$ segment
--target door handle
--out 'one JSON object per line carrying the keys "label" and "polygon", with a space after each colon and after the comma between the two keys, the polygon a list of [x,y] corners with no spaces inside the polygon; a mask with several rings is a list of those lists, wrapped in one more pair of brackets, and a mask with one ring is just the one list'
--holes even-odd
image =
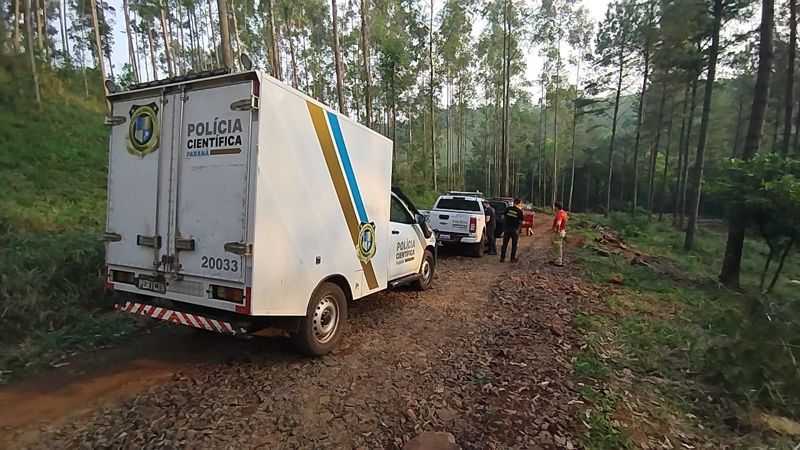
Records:
{"label": "door handle", "polygon": [[391,234],[396,235],[400,233],[400,232],[396,230],[392,230],[391,233]]}

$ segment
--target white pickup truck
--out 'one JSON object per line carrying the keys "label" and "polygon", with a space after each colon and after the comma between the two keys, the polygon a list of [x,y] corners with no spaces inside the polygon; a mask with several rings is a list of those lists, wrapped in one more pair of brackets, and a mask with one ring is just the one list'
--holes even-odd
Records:
{"label": "white pickup truck", "polygon": [[486,218],[483,206],[483,195],[479,192],[450,192],[439,197],[430,213],[429,222],[437,237],[437,242],[441,245],[461,245],[468,246],[472,255],[480,258],[483,254],[486,237]]}

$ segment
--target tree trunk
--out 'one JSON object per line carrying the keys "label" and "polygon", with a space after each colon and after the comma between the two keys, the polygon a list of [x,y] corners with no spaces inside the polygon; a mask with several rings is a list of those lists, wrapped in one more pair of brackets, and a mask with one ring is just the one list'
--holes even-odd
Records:
{"label": "tree trunk", "polygon": [[430,15],[429,38],[429,46],[430,82],[429,102],[429,106],[431,121],[430,131],[431,147],[433,191],[438,191],[437,168],[437,162],[435,140],[435,123],[436,121],[434,103],[434,75],[433,36],[434,0],[430,0]]}
{"label": "tree trunk", "polygon": [[590,190],[591,182],[591,170],[586,169],[586,173],[587,171],[586,187],[585,206],[584,210],[585,212],[589,212],[590,197],[591,188]]}
{"label": "tree trunk", "polygon": [[20,35],[20,25],[21,21],[20,14],[20,0],[14,0],[14,21],[13,38],[13,42],[14,50],[15,54],[21,54]]}
{"label": "tree trunk", "polygon": [[541,130],[542,130],[540,143],[539,156],[539,190],[540,204],[544,207],[547,201],[546,190],[546,152],[547,130],[547,97],[546,74],[544,71],[542,74],[542,99],[543,104],[541,112]]}
{"label": "tree trunk", "polygon": [[557,181],[558,173],[558,111],[559,103],[558,105],[559,98],[558,96],[560,68],[560,39],[559,37],[557,48],[557,54],[556,71],[554,95],[554,144],[553,167],[552,173],[553,177],[552,184],[553,190],[551,198],[551,205],[556,203],[558,195],[558,179]]}
{"label": "tree trunk", "polygon": [[282,80],[282,67],[279,48],[280,48],[280,37],[275,26],[273,2],[272,0],[267,0],[267,4],[270,28],[271,44],[271,49],[272,75],[279,80]]}
{"label": "tree trunk", "polygon": [[734,143],[731,156],[732,158],[736,158],[738,152],[740,137],[742,118],[744,103],[744,96],[740,94],[739,97],[738,109],[736,123],[736,129],[734,139]]}
{"label": "tree trunk", "polygon": [[796,239],[797,235],[795,233],[791,238],[784,250],[779,261],[779,265],[774,274],[770,284],[766,292],[768,294],[770,294],[774,288],[784,267],[785,261],[789,253],[794,246]]}
{"label": "tree trunk", "polygon": [[608,158],[608,167],[606,205],[604,216],[608,217],[610,212],[611,206],[612,180],[613,174],[613,161],[614,147],[616,135],[620,100],[624,69],[624,54],[620,52],[619,57],[618,79],[617,83],[612,124],[612,132],[610,142]]}
{"label": "tree trunk", "polygon": [[128,4],[128,0],[123,0],[123,9],[127,41],[129,61],[136,83],[140,83],[140,74],[136,57],[136,51],[133,42],[133,33],[130,26],[130,17]]}
{"label": "tree trunk", "polygon": [[240,38],[240,34],[235,6],[232,2],[232,6],[233,10],[230,13],[232,20],[234,28],[234,35],[236,39],[236,46],[237,62],[241,60],[241,56],[244,52],[242,43]]}
{"label": "tree trunk", "polygon": [[771,245],[769,245],[769,251],[760,275],[759,290],[763,292],[767,274],[772,261],[774,257],[775,251]]}
{"label": "tree trunk", "polygon": [[[101,83],[103,87],[104,96],[108,96],[108,91],[105,82],[106,73],[104,65],[103,54],[103,49],[100,31],[99,27],[98,14],[96,0],[91,0],[92,16],[94,31],[95,44],[97,51],[97,56],[98,66],[100,70],[101,78]],[[110,103],[107,102],[109,109],[110,111]]]}
{"label": "tree trunk", "polygon": [[633,193],[633,204],[632,202],[633,211],[635,214],[638,204],[639,165],[640,142],[641,128],[643,117],[650,66],[650,60],[649,43],[645,43],[644,54],[644,62],[643,79],[640,93],[637,119],[636,134],[634,146],[634,158],[633,162],[634,170]]}
{"label": "tree trunk", "polygon": [[220,65],[219,53],[219,49],[216,42],[212,18],[213,14],[213,10],[211,0],[207,0],[208,16],[207,14],[208,24],[209,39],[213,50],[213,55],[215,67]]}
{"label": "tree trunk", "polygon": [[26,52],[28,55],[31,67],[35,98],[38,107],[41,107],[41,98],[38,72],[36,64],[36,60],[33,49],[34,44],[33,39],[32,12],[32,5],[31,7],[32,0],[26,0],[25,17],[27,40],[27,47]]}
{"label": "tree trunk", "polygon": [[62,48],[64,53],[64,57],[65,65],[71,66],[71,57],[69,47],[69,39],[67,29],[67,25],[66,18],[67,14],[66,9],[66,0],[60,0],[59,4],[59,8],[60,16],[59,21],[61,36],[62,44]]}
{"label": "tree trunk", "polygon": [[704,100],[698,144],[692,183],[693,187],[689,213],[689,219],[686,231],[684,246],[685,250],[692,250],[693,246],[702,192],[702,186],[707,135],[710,119],[711,106],[719,48],[720,32],[725,0],[714,0],[714,6],[712,40],[709,52],[709,63],[705,87]]}
{"label": "tree trunk", "polygon": [[206,67],[203,48],[203,44],[201,41],[201,35],[196,11],[193,7],[189,12],[188,17],[190,21],[190,30],[192,30],[191,36],[194,43],[192,47],[193,51],[193,60],[196,60],[194,70],[204,70]]}
{"label": "tree trunk", "polygon": [[665,201],[667,178],[670,160],[671,138],[674,116],[674,105],[672,105],[670,113],[670,117],[668,126],[667,141],[667,145],[665,151],[665,163],[662,177],[661,190],[659,197],[659,216],[658,218],[659,222],[663,220]]}
{"label": "tree trunk", "polygon": [[298,71],[296,59],[296,54],[294,42],[290,26],[290,19],[288,11],[284,8],[284,16],[285,34],[289,44],[292,69],[292,85],[296,90],[299,84],[298,77]]}
{"label": "tree trunk", "polygon": [[691,139],[693,126],[694,114],[696,107],[696,96],[699,77],[695,76],[692,86],[692,91],[690,103],[690,107],[687,125],[687,131],[682,150],[683,164],[681,170],[680,179],[678,219],[678,228],[683,230],[686,210],[686,200],[688,188],[689,154],[689,144]]}
{"label": "tree trunk", "polygon": [[170,44],[167,24],[166,9],[163,4],[163,0],[159,0],[158,3],[162,32],[163,42],[167,68],[169,77],[171,78],[175,76],[175,68],[174,61]]}
{"label": "tree trunk", "polygon": [[368,0],[361,0],[360,6],[361,30],[361,42],[362,58],[364,70],[364,88],[365,102],[366,124],[367,128],[371,126],[371,113],[372,107],[370,53],[369,36],[369,24],[368,19],[369,13],[368,4]]}
{"label": "tree trunk", "polygon": [[336,78],[337,100],[338,98],[339,112],[346,113],[345,103],[343,81],[343,71],[339,38],[338,11],[336,0],[331,0],[331,1],[333,36],[333,47]]}
{"label": "tree trunk", "polygon": [[149,21],[147,24],[147,35],[150,54],[152,74],[153,74],[153,80],[158,80],[157,63],[154,46],[154,42],[152,30],[152,25]]}
{"label": "tree trunk", "polygon": [[683,149],[687,124],[689,101],[689,94],[691,83],[688,79],[684,90],[683,103],[681,118],[681,124],[679,140],[677,151],[678,159],[676,170],[675,189],[673,208],[673,219],[672,223],[673,227],[678,227],[678,211],[680,207],[680,193],[682,188],[681,183],[681,176],[683,172],[683,167],[684,163],[683,156]]}
{"label": "tree trunk", "polygon": [[[743,150],[743,160],[751,160],[758,150],[764,123],[767,103],[769,96],[769,85],[774,57],[773,48],[774,0],[763,0],[760,29],[759,64],[757,75],[751,116]],[[720,275],[721,282],[727,286],[737,288],[739,284],[742,253],[746,229],[746,218],[741,215],[742,208],[732,205],[729,223],[729,229],[724,259]]]}
{"label": "tree trunk", "polygon": [[575,177],[575,140],[578,115],[578,101],[580,85],[580,62],[581,60],[580,55],[578,55],[576,71],[576,92],[574,104],[571,144],[571,167],[570,184],[567,207],[568,210],[572,211],[572,205]]}
{"label": "tree trunk", "polygon": [[776,104],[775,113],[775,125],[773,129],[771,144],[770,148],[772,153],[778,153],[777,139],[778,137],[778,131],[780,127],[781,111]]}
{"label": "tree trunk", "polygon": [[46,51],[44,41],[44,36],[43,15],[40,9],[40,4],[38,3],[42,0],[33,0],[33,12],[35,16],[36,30],[36,35],[41,57],[46,57]]}
{"label": "tree trunk", "polygon": [[661,135],[663,114],[666,98],[667,85],[665,81],[662,85],[662,95],[660,100],[656,124],[657,122],[657,130],[654,145],[652,146],[649,160],[648,183],[648,210],[654,211],[654,196],[657,158]]}
{"label": "tree trunk", "polygon": [[509,196],[509,181],[510,146],[508,141],[509,133],[508,127],[509,97],[509,77],[510,57],[509,59],[510,23],[509,0],[504,0],[503,23],[503,87],[502,92],[503,100],[502,123],[502,137],[500,187],[503,196]]}
{"label": "tree trunk", "polygon": [[226,0],[217,0],[218,11],[220,26],[220,35],[224,67],[233,69],[234,65],[231,41],[231,37],[229,29],[227,2]]}
{"label": "tree trunk", "polygon": [[180,66],[183,72],[186,72],[189,65],[186,54],[185,36],[184,29],[184,21],[183,8],[181,4],[180,0],[178,0],[177,5],[179,24],[178,28],[177,35],[180,51]]}

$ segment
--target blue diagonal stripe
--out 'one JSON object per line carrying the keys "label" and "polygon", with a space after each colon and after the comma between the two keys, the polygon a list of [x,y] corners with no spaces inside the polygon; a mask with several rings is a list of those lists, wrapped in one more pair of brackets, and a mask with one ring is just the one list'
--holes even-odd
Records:
{"label": "blue diagonal stripe", "polygon": [[343,137],[338,119],[335,113],[328,111],[327,114],[336,145],[345,173],[356,208],[361,222],[368,222],[368,218],[351,163]]}

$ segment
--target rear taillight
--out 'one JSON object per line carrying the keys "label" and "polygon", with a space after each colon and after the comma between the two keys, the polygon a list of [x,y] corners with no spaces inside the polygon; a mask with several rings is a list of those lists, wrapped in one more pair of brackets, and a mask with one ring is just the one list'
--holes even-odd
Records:
{"label": "rear taillight", "polygon": [[212,298],[231,302],[240,304],[244,302],[244,290],[239,288],[235,288],[222,286],[211,285]]}
{"label": "rear taillight", "polygon": [[108,266],[104,266],[103,269],[103,274],[104,290],[107,291],[112,291],[114,290],[114,286],[112,282],[111,283],[111,279],[109,271]]}
{"label": "rear taillight", "polygon": [[126,271],[111,270],[112,275],[111,278],[113,282],[120,283],[131,284],[135,284],[136,280],[135,273]]}
{"label": "rear taillight", "polygon": [[469,228],[469,232],[471,233],[475,233],[477,229],[477,218],[473,217],[471,218],[470,219]]}

